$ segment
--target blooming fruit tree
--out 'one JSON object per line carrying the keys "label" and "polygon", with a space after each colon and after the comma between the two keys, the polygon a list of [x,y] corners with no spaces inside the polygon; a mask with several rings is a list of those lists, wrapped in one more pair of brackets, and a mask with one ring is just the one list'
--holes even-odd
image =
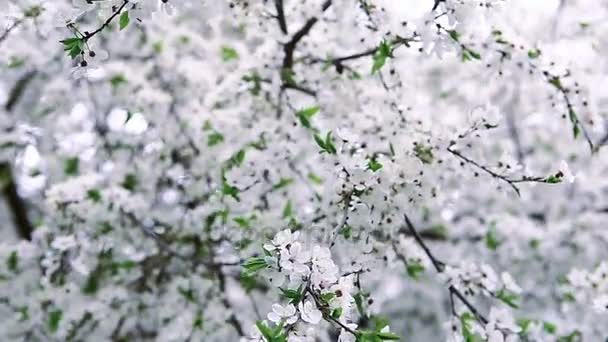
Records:
{"label": "blooming fruit tree", "polygon": [[260,341],[269,342],[360,341],[600,341],[608,337],[608,147],[608,67],[608,2],[591,0],[0,0],[0,189],[2,193],[0,259],[0,341]]}

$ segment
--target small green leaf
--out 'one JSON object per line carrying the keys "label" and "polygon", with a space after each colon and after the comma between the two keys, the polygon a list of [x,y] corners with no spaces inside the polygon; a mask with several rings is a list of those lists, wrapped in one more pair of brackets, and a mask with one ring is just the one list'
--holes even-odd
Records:
{"label": "small green leaf", "polygon": [[414,152],[417,158],[421,160],[424,164],[430,164],[434,161],[434,156],[432,152],[432,148],[423,145],[418,143],[416,143],[414,147]]}
{"label": "small green leaf", "polygon": [[283,218],[288,218],[293,216],[293,208],[292,201],[290,200],[288,200],[283,210],[282,215]]}
{"label": "small green leaf", "polygon": [[496,293],[496,297],[509,306],[513,308],[518,308],[519,306],[518,302],[520,297],[515,294],[503,289],[504,290],[501,290]]}
{"label": "small green leaf", "polygon": [[13,252],[12,251],[7,259],[6,263],[8,270],[14,273],[16,273],[18,269],[19,258],[17,253],[18,252],[14,251]]}
{"label": "small green leaf", "polygon": [[414,279],[418,279],[420,273],[424,272],[425,268],[424,267],[420,262],[416,261],[408,261],[406,268],[407,272],[410,277]]}
{"label": "small green leaf", "polygon": [[375,157],[369,160],[367,166],[369,171],[370,170],[373,172],[375,172],[381,169],[384,166],[379,162],[377,161]]}
{"label": "small green leaf", "polygon": [[460,35],[457,31],[453,30],[451,30],[447,32],[449,33],[449,34],[452,39],[457,42],[459,41]]}
{"label": "small green leaf", "polygon": [[294,182],[294,179],[292,178],[281,178],[278,183],[274,184],[272,188],[272,191],[275,191],[283,188],[288,186]]}
{"label": "small green leaf", "polygon": [[528,51],[528,56],[530,59],[534,59],[538,58],[541,54],[541,51],[538,49],[533,49]]}
{"label": "small green leaf", "polygon": [[485,239],[486,247],[491,250],[495,250],[499,247],[500,243],[501,242],[497,239],[495,230],[492,226],[486,233],[485,235]]}
{"label": "small green leaf", "polygon": [[392,57],[392,48],[389,41],[383,40],[378,47],[376,52],[373,57],[373,63],[371,73],[373,74],[380,70],[385,64],[387,58]]}
{"label": "small green leaf", "polygon": [[555,334],[557,331],[557,327],[555,324],[545,321],[543,323],[543,330],[550,334]]}
{"label": "small green leaf", "polygon": [[226,62],[240,58],[239,57],[238,53],[234,48],[227,46],[222,46],[221,49],[221,56],[223,61]]}
{"label": "small green leaf", "polygon": [[132,191],[134,191],[138,185],[138,180],[135,174],[130,173],[126,175],[122,185],[125,189]]}
{"label": "small green leaf", "polygon": [[265,268],[269,267],[264,258],[257,257],[253,257],[248,259],[244,262],[242,266],[245,272],[249,274],[253,274],[258,271]]}
{"label": "small green leaf", "polygon": [[208,140],[208,146],[214,146],[220,143],[224,140],[224,135],[219,132],[215,131],[209,135]]}
{"label": "small green leaf", "polygon": [[110,79],[110,83],[114,89],[121,85],[127,83],[127,81],[124,75],[122,74],[116,74]]}
{"label": "small green leaf", "polygon": [[119,21],[119,26],[120,30],[122,30],[127,27],[130,21],[129,13],[128,11],[124,11],[120,16]]}
{"label": "small green leaf", "polygon": [[53,333],[57,331],[63,314],[62,310],[54,310],[50,312],[49,311],[48,327],[49,331]]}
{"label": "small green leaf", "polygon": [[315,107],[311,107],[303,109],[297,112],[296,111],[296,115],[299,119],[301,124],[305,127],[310,129],[312,126],[310,120],[320,109],[320,107],[318,106],[313,106]]}
{"label": "small green leaf", "polygon": [[87,198],[96,203],[100,202],[102,198],[101,193],[98,189],[91,189],[87,191]]}
{"label": "small green leaf", "polygon": [[79,169],[79,158],[77,157],[67,159],[64,163],[64,173],[67,175],[75,175],[78,173]]}

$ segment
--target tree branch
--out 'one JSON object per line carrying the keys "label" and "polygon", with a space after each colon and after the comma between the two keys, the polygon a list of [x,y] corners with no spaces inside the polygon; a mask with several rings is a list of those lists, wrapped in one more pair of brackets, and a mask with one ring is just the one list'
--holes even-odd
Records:
{"label": "tree branch", "polygon": [[[445,264],[437,259],[432,253],[411,222],[407,214],[403,214],[407,227],[410,232],[414,237],[417,242],[431,261],[433,265],[438,273],[442,273],[444,269]],[[466,297],[456,288],[452,284],[448,288],[450,296],[455,295],[475,316],[481,323],[486,324],[489,322]]]}
{"label": "tree branch", "polygon": [[275,0],[275,6],[277,13],[277,19],[279,23],[279,26],[281,30],[284,34],[288,34],[288,30],[286,22],[286,20],[284,12],[283,0]]}
{"label": "tree branch", "polygon": [[12,213],[14,223],[16,227],[18,235],[23,239],[30,240],[33,231],[33,227],[28,217],[28,212],[26,202],[19,196],[17,185],[10,165],[7,161],[0,163],[0,187],[7,201],[7,203]]}

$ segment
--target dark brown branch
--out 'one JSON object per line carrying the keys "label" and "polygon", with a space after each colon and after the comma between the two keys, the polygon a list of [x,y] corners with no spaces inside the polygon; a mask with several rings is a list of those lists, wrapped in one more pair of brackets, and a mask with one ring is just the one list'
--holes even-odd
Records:
{"label": "dark brown branch", "polygon": [[[413,225],[408,216],[405,214],[403,214],[408,229],[427,256],[431,261],[433,265],[438,273],[442,273],[444,269],[445,264],[437,259],[432,253],[426,244]],[[450,296],[455,295],[474,315],[481,323],[486,324],[489,322],[466,297],[456,288],[452,284],[448,288]]]}
{"label": "dark brown branch", "polygon": [[283,0],[275,0],[275,6],[277,13],[277,19],[279,23],[279,26],[281,30],[284,34],[288,34],[288,30],[284,11]]}
{"label": "dark brown branch", "polygon": [[98,28],[95,31],[91,32],[86,32],[83,38],[86,42],[88,40],[100,32],[108,26],[120,13],[126,6],[129,2],[129,0],[124,0],[124,1],[119,8],[115,10],[113,14]]}
{"label": "dark brown branch", "polygon": [[[294,60],[293,56],[297,45],[310,31],[313,27],[318,21],[318,17],[312,17],[292,36],[291,40],[284,45],[284,51],[285,55],[283,60],[282,69],[289,69],[293,68]],[[326,0],[322,6],[322,11],[325,11],[331,6],[332,0]]]}
{"label": "dark brown branch", "polygon": [[9,34],[16,28],[23,23],[23,19],[18,19],[20,20],[17,20],[2,33],[2,35],[0,35],[0,43],[1,43],[8,38]]}
{"label": "dark brown branch", "polygon": [[514,190],[519,197],[521,195],[520,191],[516,184],[519,183],[549,183],[548,178],[542,177],[536,177],[524,176],[520,178],[513,179],[497,173],[493,171],[489,168],[467,157],[460,152],[452,149],[453,143],[446,150],[463,161],[474,166],[479,169],[483,171],[493,177],[509,184]]}
{"label": "dark brown branch", "polygon": [[0,163],[0,187],[7,201],[7,203],[12,213],[13,219],[17,232],[22,239],[31,240],[31,236],[33,231],[33,226],[29,219],[28,214],[27,206],[24,200],[20,197],[14,175],[10,165],[7,161]]}
{"label": "dark brown branch", "polygon": [[7,101],[5,105],[5,110],[9,112],[12,111],[15,106],[21,98],[26,89],[28,85],[33,79],[37,72],[34,70],[28,72],[21,77],[17,81],[11,90]]}

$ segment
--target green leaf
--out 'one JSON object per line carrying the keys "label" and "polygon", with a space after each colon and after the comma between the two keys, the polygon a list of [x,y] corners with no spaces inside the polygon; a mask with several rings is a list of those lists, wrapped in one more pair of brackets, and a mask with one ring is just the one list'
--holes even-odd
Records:
{"label": "green leaf", "polygon": [[208,140],[208,146],[214,146],[220,143],[224,140],[224,135],[219,132],[215,131],[209,135]]}
{"label": "green leaf", "polygon": [[457,31],[453,30],[451,30],[447,32],[449,33],[449,34],[452,39],[457,42],[459,41],[460,35]]}
{"label": "green leaf", "polygon": [[12,251],[7,259],[6,263],[8,270],[14,273],[16,273],[18,269],[19,258],[17,252],[18,251]]}
{"label": "green leaf", "polygon": [[344,226],[339,232],[345,239],[349,239],[352,235],[352,227],[348,225],[344,225]]}
{"label": "green leaf", "polygon": [[543,323],[543,330],[550,334],[555,334],[557,331],[557,327],[555,324],[545,321]]}
{"label": "green leaf", "polygon": [[284,289],[280,288],[283,297],[287,299],[289,299],[289,303],[297,306],[304,298],[306,290],[304,286],[300,285],[298,289],[292,290],[294,289]]}
{"label": "green leaf", "polygon": [[100,202],[102,198],[101,192],[97,189],[91,189],[87,191],[87,198],[96,203]]}
{"label": "green leaf", "polygon": [[376,52],[373,57],[373,63],[371,73],[373,74],[380,70],[385,64],[387,58],[392,57],[392,48],[389,41],[383,40],[378,47]]}
{"label": "green leaf", "polygon": [[534,59],[538,58],[541,54],[541,51],[538,49],[533,49],[528,51],[528,56],[530,59]]}
{"label": "green leaf", "polygon": [[187,289],[181,286],[178,286],[178,291],[188,302],[195,303],[196,301],[195,295],[193,289],[191,288],[187,288]]}
{"label": "green leaf", "polygon": [[523,318],[517,320],[517,324],[521,329],[521,333],[519,333],[524,335],[524,336],[528,334],[528,330],[530,326],[530,325],[533,321],[529,319]]}
{"label": "green leaf", "polygon": [[227,46],[222,46],[221,49],[221,56],[223,61],[226,62],[240,58],[239,57],[238,53],[234,48]]}
{"label": "green leaf", "polygon": [[251,83],[251,87],[249,88],[249,92],[254,96],[258,96],[261,90],[261,83],[262,79],[261,78],[257,72],[252,72],[251,75],[244,75],[242,79],[246,82]]}
{"label": "green leaf", "polygon": [[424,164],[430,164],[433,162],[434,158],[431,147],[428,147],[418,143],[416,143],[414,147],[414,152],[417,158],[421,160]]}
{"label": "green leaf", "polygon": [[379,162],[377,161],[375,157],[372,157],[368,162],[368,166],[367,164],[368,170],[370,170],[373,172],[375,172],[381,169],[384,166]]}
{"label": "green leaf", "polygon": [[119,21],[119,26],[120,30],[122,30],[127,27],[130,21],[129,13],[128,11],[124,11],[120,16]]}
{"label": "green leaf", "polygon": [[101,272],[100,272],[96,270],[90,273],[82,289],[82,292],[87,295],[91,295],[96,293],[99,288],[99,277],[100,279]]}
{"label": "green leaf", "polygon": [[477,340],[475,334],[472,332],[471,323],[469,323],[475,320],[474,316],[470,313],[468,312],[464,312],[460,317],[462,334],[466,342],[474,342]]}
{"label": "green leaf", "polygon": [[282,215],[283,218],[288,218],[293,216],[293,208],[292,201],[290,200],[288,200],[283,210]]}
{"label": "green leaf", "polygon": [[376,335],[378,337],[383,341],[395,341],[400,340],[400,337],[397,335],[393,333],[389,332],[377,332]]}
{"label": "green leaf", "polygon": [[557,76],[553,76],[555,77],[551,77],[548,81],[549,83],[559,90],[563,90],[560,78]]}
{"label": "green leaf", "polygon": [[481,59],[481,55],[478,53],[474,51],[469,49],[468,51],[471,57],[473,57],[475,59],[479,60]]}
{"label": "green leaf", "polygon": [[307,175],[309,180],[318,185],[320,185],[323,183],[323,179],[317,175],[311,172]]}
{"label": "green leaf", "polygon": [[554,175],[552,175],[548,177],[544,180],[546,183],[553,184],[561,183],[562,181],[562,177],[558,176],[558,174]]}
{"label": "green leaf", "polygon": [[130,173],[126,175],[124,180],[123,181],[122,186],[126,189],[132,191],[134,191],[138,185],[138,180],[135,174]]}
{"label": "green leaf", "polygon": [[110,79],[110,83],[114,89],[121,85],[127,83],[127,81],[124,75],[122,74],[116,74]]}
{"label": "green leaf", "polygon": [[315,107],[311,107],[303,109],[297,112],[296,111],[296,115],[299,119],[301,124],[305,127],[309,129],[313,127],[312,126],[310,120],[320,109],[320,107],[318,106],[313,106]]}
{"label": "green leaf", "polygon": [[264,258],[258,257],[253,257],[248,259],[244,262],[242,266],[244,270],[248,274],[253,274],[262,269],[269,267],[267,263]]}
{"label": "green leaf", "polygon": [[64,51],[68,51],[68,55],[73,59],[79,55],[83,52],[84,42],[82,38],[74,37],[72,38],[68,38],[60,41],[64,46]]}
{"label": "green leaf", "polygon": [[504,290],[501,290],[496,293],[496,297],[509,306],[513,308],[518,308],[519,306],[518,302],[520,297],[515,294],[503,289]]}
{"label": "green leaf", "polygon": [[337,295],[333,292],[328,292],[320,294],[319,298],[321,302],[325,304],[329,304],[336,296]]}
{"label": "green leaf", "polygon": [[64,163],[64,173],[67,175],[74,175],[78,174],[79,168],[79,158],[77,157],[67,159]]}
{"label": "green leaf", "polygon": [[314,139],[315,141],[323,151],[321,152],[326,152],[330,154],[336,154],[337,150],[334,144],[333,143],[333,138],[331,135],[331,131],[329,131],[324,139],[320,136],[316,134],[314,135]]}
{"label": "green leaf", "polygon": [[50,312],[49,313],[49,317],[47,325],[50,332],[54,333],[58,330],[59,324],[62,318],[63,313],[62,310],[54,310]]}
{"label": "green leaf", "polygon": [[275,191],[288,186],[294,182],[294,179],[292,178],[281,178],[278,183],[274,184],[272,187],[272,191]]}
{"label": "green leaf", "polygon": [[579,136],[580,132],[579,124],[577,115],[573,108],[571,106],[569,109],[569,118],[573,126],[573,135],[575,139]]}
{"label": "green leaf", "polygon": [[501,242],[497,239],[495,230],[493,224],[488,230],[485,235],[485,241],[487,248],[492,249],[490,250],[495,250],[499,247],[500,243]]}
{"label": "green leaf", "polygon": [[336,308],[331,312],[331,317],[334,317],[332,318],[337,319],[341,317],[343,312],[343,309],[340,307]]}
{"label": "green leaf", "polygon": [[420,262],[416,261],[408,261],[406,268],[407,272],[410,277],[414,279],[418,279],[420,273],[424,272],[425,268],[424,267]]}

